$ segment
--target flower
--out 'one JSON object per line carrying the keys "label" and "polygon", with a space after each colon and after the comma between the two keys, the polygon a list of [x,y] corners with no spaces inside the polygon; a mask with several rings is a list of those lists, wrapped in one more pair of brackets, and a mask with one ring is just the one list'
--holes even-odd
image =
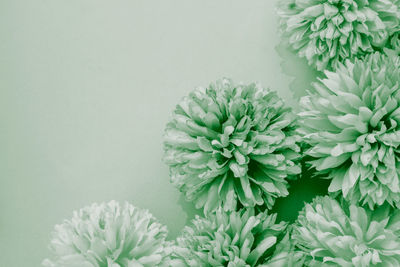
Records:
{"label": "flower", "polygon": [[338,62],[343,62],[346,58],[360,57],[367,53],[371,53],[375,51],[379,51],[387,44],[389,37],[399,30],[400,20],[400,1],[396,0],[282,0],[278,13],[280,17],[280,23],[283,37],[291,48],[301,57],[305,57],[310,65],[321,71],[325,69],[335,69]]}
{"label": "flower", "polygon": [[[287,248],[286,243],[275,253],[280,240],[285,237],[286,223],[275,223],[276,218],[276,214],[269,215],[265,212],[255,215],[254,209],[242,209],[238,211],[234,211],[224,212],[220,207],[215,213],[211,213],[204,217],[196,216],[191,225],[184,228],[182,234],[177,240],[177,248],[175,251],[175,256],[183,261],[187,266],[268,266],[269,260],[273,260],[276,265],[270,266],[281,266],[279,264],[294,258],[290,257],[284,259],[281,258]],[[289,251],[285,253],[288,255]]]}
{"label": "flower", "polygon": [[43,262],[43,266],[56,267],[84,267],[100,267],[111,266],[115,267],[142,266],[163,266],[164,262],[167,258],[166,248],[167,244],[165,240],[167,233],[166,226],[161,225],[147,210],[139,209],[127,203],[120,205],[115,200],[108,203],[94,204],[74,212],[71,220],[66,220],[61,224],[55,226],[55,231],[50,245],[50,249],[54,255],[54,259],[51,260],[47,259]]}
{"label": "flower", "polygon": [[326,174],[328,178],[332,179],[328,191],[334,193],[342,193],[345,199],[353,203],[362,202],[372,208],[376,205],[382,205],[385,201],[400,208],[400,188],[399,184],[400,166],[399,162],[400,152],[400,56],[389,57],[376,53],[367,56],[363,59],[348,60],[345,64],[340,64],[336,72],[325,71],[326,77],[313,84],[314,90],[300,100],[303,111],[299,113],[301,126],[299,130],[310,147],[304,153],[312,159],[308,160],[316,170]]}
{"label": "flower", "polygon": [[360,267],[378,266],[391,267],[400,266],[400,210],[391,210],[388,205],[382,206],[378,209],[374,211],[355,205],[340,205],[339,202],[329,197],[316,197],[311,204],[306,204],[305,208],[301,211],[294,228],[292,237],[297,243],[297,247],[305,252],[307,256],[307,266],[321,266]]}
{"label": "flower", "polygon": [[238,209],[240,206],[253,207],[257,205],[271,207],[277,197],[288,195],[286,178],[293,177],[301,171],[298,162],[300,148],[296,142],[300,139],[294,132],[294,116],[275,92],[264,89],[257,84],[243,85],[236,85],[227,79],[222,79],[206,88],[198,88],[185,97],[176,107],[172,120],[168,123],[165,131],[164,148],[165,152],[164,161],[170,166],[171,182],[185,194],[187,200],[195,202],[197,208],[203,207],[205,212],[216,210],[219,206],[223,206],[225,211]]}

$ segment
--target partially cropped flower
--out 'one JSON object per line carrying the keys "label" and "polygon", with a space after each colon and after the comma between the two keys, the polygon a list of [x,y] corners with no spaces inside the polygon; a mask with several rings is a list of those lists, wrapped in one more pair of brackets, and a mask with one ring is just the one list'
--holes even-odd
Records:
{"label": "partially cropped flower", "polygon": [[306,266],[314,267],[327,266],[350,267],[368,267],[372,266],[381,267],[393,267],[400,266],[400,210],[391,211],[388,205],[382,206],[377,210],[373,211],[356,205],[340,205],[338,201],[326,196],[324,197],[317,197],[311,204],[307,204],[301,212],[295,225],[292,237],[297,243],[297,247],[305,252],[308,258]]}
{"label": "partially cropped flower", "polygon": [[71,220],[65,220],[61,225],[56,225],[51,242],[50,247],[53,257],[51,260],[47,259],[43,262],[43,266],[54,267],[104,267],[108,266],[117,267],[140,266],[144,267],[161,266],[167,266],[167,247],[168,243],[165,240],[167,233],[166,226],[161,225],[147,210],[139,209],[127,203],[120,205],[114,201],[107,203],[93,204],[78,211],[75,211]]}
{"label": "partially cropped flower", "polygon": [[279,11],[281,22],[282,34],[289,46],[297,52],[299,56],[306,58],[311,66],[315,66],[318,70],[331,69],[335,69],[338,63],[343,61],[348,58],[359,57],[365,54],[380,50],[385,46],[389,39],[395,32],[399,30],[400,20],[400,0],[281,0]]}
{"label": "partially cropped flower", "polygon": [[294,116],[275,92],[264,89],[257,84],[243,85],[237,85],[226,79],[218,81],[207,88],[199,88],[193,91],[178,104],[173,114],[173,119],[166,127],[164,143],[165,154],[164,159],[169,166],[172,183],[185,193],[187,200],[195,202],[197,208],[204,207],[204,212],[216,210],[220,205],[226,210],[236,210],[239,206],[252,207],[257,205],[271,207],[276,197],[287,196],[287,178],[293,177],[301,171],[297,160],[299,156],[298,136],[294,134]]}
{"label": "partially cropped flower", "polygon": [[[287,228],[286,223],[282,222],[278,224],[275,222],[276,218],[276,214],[268,216],[266,212],[255,215],[253,209],[243,209],[239,211],[227,212],[223,212],[221,208],[214,213],[209,214],[204,218],[197,216],[193,221],[193,225],[184,227],[182,236],[177,239],[177,244],[178,248],[175,251],[176,256],[182,260],[185,264],[184,266],[198,267],[215,266],[230,266],[234,267],[245,266],[262,266],[267,263],[272,259],[280,240],[284,237],[284,232]],[[280,248],[279,253],[284,253],[282,250],[288,248],[284,246]],[[274,258],[274,263],[279,263],[280,258]]]}
{"label": "partially cropped flower", "polygon": [[311,147],[304,153],[313,159],[309,161],[316,170],[326,174],[332,180],[329,188],[330,192],[341,192],[346,200],[355,203],[367,204],[372,208],[376,205],[381,205],[386,201],[392,205],[400,206],[400,163],[400,57],[396,56],[389,57],[376,53],[368,56],[362,60],[357,59],[353,62],[347,61],[345,65],[340,64],[336,72],[325,71],[326,78],[322,79],[314,84],[314,91],[310,91],[310,96],[302,97],[301,102],[303,111],[299,114],[302,127],[301,132],[304,136],[304,140]]}

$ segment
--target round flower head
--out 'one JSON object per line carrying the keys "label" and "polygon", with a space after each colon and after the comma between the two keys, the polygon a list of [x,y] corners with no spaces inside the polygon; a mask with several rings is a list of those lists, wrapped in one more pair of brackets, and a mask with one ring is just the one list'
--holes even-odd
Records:
{"label": "round flower head", "polygon": [[[254,216],[254,209],[243,209],[238,211],[224,212],[220,208],[215,213],[208,214],[206,218],[197,216],[193,221],[193,225],[184,227],[182,236],[177,239],[177,248],[174,255],[182,259],[186,266],[261,266],[268,263],[271,258],[277,263],[283,259],[273,257],[275,251],[278,243],[283,237],[287,225],[283,222],[275,224],[276,215],[268,215],[264,212]],[[283,252],[281,247],[279,253]]]}
{"label": "round flower head", "polygon": [[187,200],[195,202],[197,208],[204,207],[204,212],[213,211],[221,206],[226,210],[237,210],[240,206],[251,207],[258,205],[272,206],[276,197],[288,195],[286,178],[300,173],[300,168],[296,162],[299,156],[298,136],[294,134],[294,116],[284,103],[276,94],[255,84],[245,85],[236,85],[226,78],[218,81],[207,88],[199,88],[192,92],[179,103],[174,111],[172,121],[166,126],[164,146],[165,152],[164,160],[169,165],[172,183],[185,193]]}
{"label": "round flower head", "polygon": [[335,200],[326,196],[315,198],[311,204],[306,204],[305,208],[300,212],[298,219],[294,227],[292,238],[295,240],[297,247],[305,252],[307,256],[306,266],[316,267],[325,266],[352,267],[368,267],[372,266],[389,267],[393,267],[400,266],[400,210],[391,211],[388,206],[382,206],[378,209],[374,211],[369,210],[356,205],[342,206]]}
{"label": "round flower head", "polygon": [[347,58],[359,57],[365,54],[381,50],[386,44],[391,35],[399,29],[400,21],[400,1],[396,0],[282,0],[279,11],[283,35],[289,46],[297,52],[301,57],[305,57],[311,66],[315,67],[319,70],[330,69],[335,69],[338,62],[342,62]]}
{"label": "round flower head", "polygon": [[336,72],[325,71],[326,78],[318,81],[314,85],[315,92],[310,92],[310,96],[302,97],[301,102],[303,112],[300,113],[302,127],[301,131],[305,141],[311,147],[304,153],[312,158],[311,165],[332,179],[328,191],[342,193],[345,199],[355,203],[359,202],[366,203],[372,208],[376,205],[381,205],[386,201],[392,205],[400,206],[400,189],[399,184],[400,166],[399,162],[400,146],[400,56],[389,57],[376,53],[368,56],[362,60],[357,59],[353,62],[347,61],[345,65],[340,64]]}
{"label": "round flower head", "polygon": [[50,245],[50,249],[54,255],[54,259],[44,261],[42,265],[52,267],[105,267],[109,266],[118,267],[138,266],[139,267],[163,266],[166,256],[166,241],[167,231],[166,227],[162,225],[146,210],[139,209],[127,203],[121,207],[115,200],[108,203],[94,204],[74,212],[73,216],[71,220],[66,220],[61,224],[55,226],[55,231]]}

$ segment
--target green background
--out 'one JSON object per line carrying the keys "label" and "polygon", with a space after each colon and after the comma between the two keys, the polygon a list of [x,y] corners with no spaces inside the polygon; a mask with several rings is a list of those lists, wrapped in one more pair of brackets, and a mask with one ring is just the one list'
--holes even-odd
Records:
{"label": "green background", "polygon": [[[279,45],[278,25],[275,7],[276,1],[267,0],[247,1],[219,0],[196,1],[182,0],[169,1],[131,0],[122,1],[88,0],[66,0],[4,1],[0,2],[0,222],[0,266],[39,266],[42,259],[48,255],[47,247],[53,226],[72,216],[72,211],[94,202],[112,200],[127,201],[149,210],[169,227],[171,239],[176,236],[188,218],[185,212],[193,213],[191,205],[181,200],[179,192],[169,184],[168,169],[161,161],[163,129],[175,104],[194,87],[207,84],[224,76],[246,82],[258,81],[266,87],[276,90],[294,107],[298,101],[292,99],[289,87],[294,75],[298,79],[290,85],[302,91],[314,76],[303,61],[298,60],[285,50],[275,48]],[[288,214],[295,209],[284,201],[279,208]],[[294,198],[295,203],[303,202]]]}

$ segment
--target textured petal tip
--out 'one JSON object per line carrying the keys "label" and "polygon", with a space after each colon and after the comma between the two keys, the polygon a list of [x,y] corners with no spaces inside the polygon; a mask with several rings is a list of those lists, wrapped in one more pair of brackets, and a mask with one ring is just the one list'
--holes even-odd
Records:
{"label": "textured petal tip", "polygon": [[269,91],[256,84],[234,84],[230,79],[222,79],[205,88],[198,88],[182,99],[174,111],[172,119],[167,125],[165,131],[164,148],[165,152],[164,161],[169,165],[172,182],[185,194],[186,198],[195,202],[196,207],[203,207],[205,212],[214,211],[221,206],[226,210],[235,210],[240,206],[248,207],[263,206],[269,208],[273,205],[275,198],[287,195],[287,178],[294,177],[299,173],[299,136],[295,133],[296,127],[294,116],[275,92]]}
{"label": "textured petal tip", "polygon": [[387,203],[400,207],[399,181],[400,167],[397,163],[399,158],[400,138],[400,57],[376,53],[366,56],[363,60],[358,59],[348,61],[334,72],[325,72],[326,78],[315,83],[313,92],[301,102],[301,116],[299,120],[304,142],[308,144],[308,150],[304,153],[309,156],[312,166],[332,179],[329,191],[335,193],[342,193],[345,198],[352,203],[368,204],[372,208]]}
{"label": "textured petal tip", "polygon": [[127,203],[120,205],[117,201],[112,201],[107,203],[96,204],[83,208],[78,211],[74,212],[72,219],[63,221],[63,223],[56,226],[50,245],[50,249],[53,255],[52,259],[47,259],[42,262],[43,266],[74,267],[111,266],[125,267],[134,266],[163,266],[168,263],[169,258],[168,247],[169,243],[165,241],[167,235],[167,231],[166,227],[162,225],[146,210],[139,209]]}

